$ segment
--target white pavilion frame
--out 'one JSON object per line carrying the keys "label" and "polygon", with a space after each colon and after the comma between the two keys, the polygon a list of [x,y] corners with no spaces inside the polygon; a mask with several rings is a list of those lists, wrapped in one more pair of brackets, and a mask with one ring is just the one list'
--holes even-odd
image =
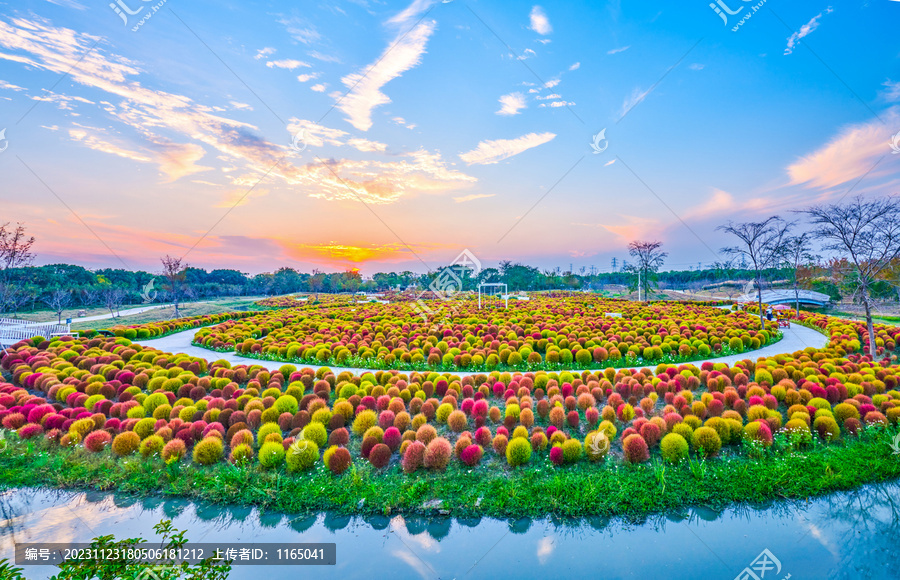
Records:
{"label": "white pavilion frame", "polygon": [[505,303],[505,308],[508,309],[508,301],[509,297],[508,290],[508,285],[505,283],[481,283],[478,287],[478,308],[481,309],[482,307],[482,295],[487,296],[492,296],[495,294],[485,294],[483,291],[484,288],[491,287],[503,287],[503,296]]}

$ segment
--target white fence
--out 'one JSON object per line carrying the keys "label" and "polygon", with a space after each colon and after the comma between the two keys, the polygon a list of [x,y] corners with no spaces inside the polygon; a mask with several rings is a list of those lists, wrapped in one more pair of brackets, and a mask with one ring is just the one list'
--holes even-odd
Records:
{"label": "white fence", "polygon": [[29,339],[35,336],[41,336],[48,338],[55,336],[62,336],[71,334],[70,324],[65,324],[34,322],[17,319],[0,318],[0,347],[7,347],[22,340]]}

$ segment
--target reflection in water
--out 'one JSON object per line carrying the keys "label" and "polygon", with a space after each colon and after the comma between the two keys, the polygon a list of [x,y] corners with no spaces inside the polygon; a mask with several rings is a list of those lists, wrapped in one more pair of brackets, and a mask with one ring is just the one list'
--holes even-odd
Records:
{"label": "reflection in water", "polygon": [[[84,542],[103,534],[156,540],[151,527],[167,517],[194,542],[336,542],[339,564],[310,571],[320,578],[489,578],[514,576],[524,578],[601,575],[605,578],[733,578],[767,549],[782,564],[777,578],[851,578],[884,579],[900,577],[895,567],[900,558],[897,540],[900,536],[900,484],[876,485],[811,501],[774,502],[766,506],[736,506],[722,512],[703,506],[648,517],[639,522],[595,516],[576,520],[514,518],[510,519],[392,516],[298,515],[166,498],[139,498],[126,494],[60,492],[26,488],[0,492],[0,557],[11,558],[15,542]],[[230,580],[256,579],[262,571],[271,580],[297,578],[297,568],[285,566],[252,567],[236,566]],[[55,568],[28,566],[28,578],[50,578]]]}

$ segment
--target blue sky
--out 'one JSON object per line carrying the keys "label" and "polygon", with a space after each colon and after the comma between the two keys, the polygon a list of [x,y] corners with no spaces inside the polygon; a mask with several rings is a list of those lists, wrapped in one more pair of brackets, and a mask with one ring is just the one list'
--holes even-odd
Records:
{"label": "blue sky", "polygon": [[[131,11],[126,24],[107,2],[32,0],[2,4],[0,16],[0,129],[7,128],[0,156],[2,221],[23,221],[36,236],[39,261],[154,269],[162,254],[186,255],[188,262],[201,267],[235,267],[253,273],[284,265],[335,270],[356,265],[367,275],[381,270],[438,267],[467,247],[487,265],[508,258],[544,267],[595,266],[604,271],[632,239],[661,239],[669,251],[671,268],[716,261],[719,248],[731,242],[714,228],[725,221],[758,219],[815,203],[836,201],[847,192],[872,196],[896,193],[898,160],[889,143],[900,130],[900,49],[895,41],[900,2],[885,0],[821,3],[721,1],[733,14],[726,25],[707,2],[564,2],[378,2],[363,0],[304,4],[120,0],[119,10]],[[604,151],[594,154],[591,139],[605,128]]]}

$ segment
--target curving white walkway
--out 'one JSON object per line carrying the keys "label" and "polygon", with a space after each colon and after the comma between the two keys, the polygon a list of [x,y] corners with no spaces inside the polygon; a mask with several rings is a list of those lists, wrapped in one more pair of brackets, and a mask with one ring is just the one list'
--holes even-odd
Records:
{"label": "curving white walkway", "polygon": [[[782,329],[784,337],[777,343],[754,351],[732,356],[698,360],[695,364],[707,361],[717,363],[725,363],[732,367],[736,362],[746,359],[754,360],[786,353],[790,353],[810,347],[821,348],[827,344],[827,337],[816,331],[800,325],[793,325],[788,329]],[[260,360],[238,356],[232,352],[219,353],[192,345],[191,341],[197,329],[192,329],[157,339],[140,341],[140,344],[175,354],[182,353],[212,361],[223,359],[234,365],[241,364],[251,365],[257,364],[271,370],[277,369],[286,363],[275,361]],[[347,371],[357,373],[376,370],[329,366],[336,373]],[[484,371],[476,372],[459,372],[453,373],[462,376],[486,373]],[[313,365],[294,365],[300,367],[320,368]],[[626,368],[640,365],[623,365]]]}

